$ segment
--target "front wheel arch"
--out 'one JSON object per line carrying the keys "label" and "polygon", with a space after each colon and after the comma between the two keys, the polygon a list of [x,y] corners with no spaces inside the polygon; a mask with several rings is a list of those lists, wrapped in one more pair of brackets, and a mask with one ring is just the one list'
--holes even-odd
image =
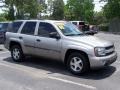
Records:
{"label": "front wheel arch", "polygon": [[67,61],[69,56],[71,53],[76,53],[74,52],[80,53],[86,57],[88,61],[89,66],[90,68],[90,64],[88,54],[83,51],[80,50],[71,49],[67,50],[67,51],[65,55],[64,62],[65,65],[67,65]]}

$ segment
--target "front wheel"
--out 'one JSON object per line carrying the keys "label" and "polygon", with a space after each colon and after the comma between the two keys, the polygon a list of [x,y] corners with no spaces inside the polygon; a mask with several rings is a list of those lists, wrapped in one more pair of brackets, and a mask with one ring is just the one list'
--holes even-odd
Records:
{"label": "front wheel", "polygon": [[22,62],[24,59],[24,55],[22,50],[20,46],[19,45],[16,45],[12,46],[11,50],[11,54],[12,58],[15,62]]}
{"label": "front wheel", "polygon": [[68,59],[67,66],[70,72],[77,75],[80,74],[84,73],[85,72],[89,69],[89,65],[88,60],[85,56],[81,54],[76,52],[76,53],[69,54],[71,55],[68,57]]}

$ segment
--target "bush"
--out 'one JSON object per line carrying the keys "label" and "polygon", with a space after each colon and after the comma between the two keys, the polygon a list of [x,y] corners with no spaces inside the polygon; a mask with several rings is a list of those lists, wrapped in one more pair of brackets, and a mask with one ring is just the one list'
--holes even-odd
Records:
{"label": "bush", "polygon": [[109,26],[106,22],[106,24],[103,24],[99,25],[100,31],[103,31],[108,32],[109,30]]}
{"label": "bush", "polygon": [[0,22],[6,21],[6,19],[4,17],[0,17]]}

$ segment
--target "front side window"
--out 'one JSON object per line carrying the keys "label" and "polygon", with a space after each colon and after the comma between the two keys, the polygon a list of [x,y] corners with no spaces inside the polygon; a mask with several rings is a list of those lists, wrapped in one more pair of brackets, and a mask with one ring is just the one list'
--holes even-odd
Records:
{"label": "front side window", "polygon": [[36,22],[26,22],[22,29],[21,33],[23,34],[34,35],[36,24]]}
{"label": "front side window", "polygon": [[55,23],[57,26],[65,36],[70,36],[83,35],[83,32],[77,28],[78,27],[68,22],[57,22]]}
{"label": "front side window", "polygon": [[53,32],[57,32],[55,28],[50,24],[48,23],[40,22],[38,30],[38,35],[44,37],[49,37],[49,34]]}

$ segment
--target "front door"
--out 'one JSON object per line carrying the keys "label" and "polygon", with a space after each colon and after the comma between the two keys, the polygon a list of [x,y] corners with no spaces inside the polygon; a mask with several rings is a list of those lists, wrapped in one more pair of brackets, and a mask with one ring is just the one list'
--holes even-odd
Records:
{"label": "front door", "polygon": [[61,49],[61,39],[58,39],[49,37],[49,34],[53,32],[57,32],[55,28],[50,24],[48,23],[40,22],[38,30],[38,36],[36,38],[35,45],[36,49],[36,53],[40,56],[41,56],[53,59],[60,59]]}

